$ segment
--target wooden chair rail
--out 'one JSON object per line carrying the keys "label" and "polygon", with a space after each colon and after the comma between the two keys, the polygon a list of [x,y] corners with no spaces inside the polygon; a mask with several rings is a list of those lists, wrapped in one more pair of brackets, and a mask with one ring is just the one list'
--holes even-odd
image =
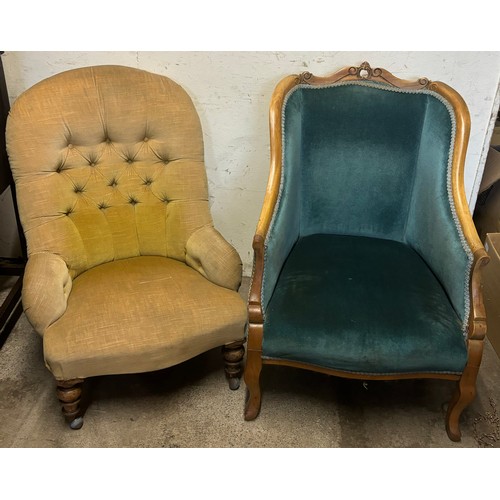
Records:
{"label": "wooden chair rail", "polygon": [[369,380],[389,380],[412,379],[443,379],[447,380],[458,381],[462,377],[458,374],[442,373],[417,373],[373,374],[354,373],[332,369],[306,363],[288,360],[267,358],[262,357],[262,363],[266,365],[271,365],[286,366],[313,371],[343,378]]}

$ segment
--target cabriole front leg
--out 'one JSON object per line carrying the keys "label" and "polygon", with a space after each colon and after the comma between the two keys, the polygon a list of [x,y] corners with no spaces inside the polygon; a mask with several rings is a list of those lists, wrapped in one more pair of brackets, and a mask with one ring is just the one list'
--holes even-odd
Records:
{"label": "cabriole front leg", "polygon": [[75,430],[80,429],[83,425],[83,416],[81,413],[80,402],[81,398],[83,379],[73,379],[64,381],[58,380],[57,383],[57,396],[62,405],[62,411],[66,421],[68,422],[71,429]]}
{"label": "cabriole front leg", "polygon": [[446,430],[448,435],[451,440],[457,442],[461,440],[461,434],[459,420],[464,409],[474,400],[476,393],[476,382],[483,351],[483,340],[469,340],[469,360],[464,370],[460,379],[457,383],[456,389],[448,406],[446,421]]}
{"label": "cabriole front leg", "polygon": [[262,368],[262,345],[263,325],[258,323],[249,323],[248,336],[247,357],[244,377],[247,390],[247,396],[244,415],[245,421],[254,420],[260,412],[261,402],[260,376]]}
{"label": "cabriole front leg", "polygon": [[247,360],[244,377],[247,390],[247,396],[244,415],[245,420],[249,421],[255,419],[258,415],[260,411],[261,403],[260,376],[262,365],[262,360],[261,351],[248,350],[247,355]]}

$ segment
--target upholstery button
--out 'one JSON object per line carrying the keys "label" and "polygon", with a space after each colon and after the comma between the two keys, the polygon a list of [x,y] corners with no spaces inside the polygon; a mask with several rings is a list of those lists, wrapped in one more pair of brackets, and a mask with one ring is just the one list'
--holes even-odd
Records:
{"label": "upholstery button", "polygon": [[66,146],[70,149],[72,149],[74,147],[73,144],[70,143]]}
{"label": "upholstery button", "polygon": [[132,162],[133,164],[133,160],[129,158],[128,160],[127,158],[127,163],[131,164]]}
{"label": "upholstery button", "polygon": [[144,142],[148,142],[149,140],[148,136],[147,138],[146,136],[144,139]]}
{"label": "upholstery button", "polygon": [[95,162],[91,162],[88,164],[92,167],[93,167],[97,164]]}

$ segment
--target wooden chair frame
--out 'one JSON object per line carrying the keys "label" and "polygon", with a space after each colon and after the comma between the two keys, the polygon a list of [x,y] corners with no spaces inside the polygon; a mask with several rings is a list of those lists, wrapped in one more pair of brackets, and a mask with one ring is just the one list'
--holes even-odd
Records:
{"label": "wooden chair frame", "polygon": [[[271,152],[269,177],[262,210],[253,241],[254,257],[254,267],[248,302],[249,323],[248,328],[247,359],[244,377],[248,392],[244,415],[246,420],[254,420],[259,413],[261,404],[260,373],[264,364],[283,365],[310,370],[341,377],[368,380],[385,380],[427,378],[452,380],[457,382],[456,389],[448,406],[446,418],[446,431],[451,441],[459,441],[461,437],[459,422],[461,413],[474,399],[476,391],[476,379],[481,361],[486,330],[486,320],[481,287],[481,268],[490,260],[478,235],[471,216],[464,189],[464,165],[470,130],[470,116],[465,101],[454,89],[439,81],[433,82],[424,77],[414,81],[403,80],[380,68],[373,69],[365,62],[358,67],[346,67],[327,77],[317,77],[308,72],[287,76],[279,82],[272,96],[269,115]],[[452,161],[451,182],[452,194],[458,219],[462,227],[464,235],[474,257],[469,284],[471,309],[468,321],[468,336],[467,341],[468,359],[462,375],[427,373],[400,375],[361,375],[315,366],[300,362],[262,358],[262,344],[264,332],[264,322],[261,296],[264,266],[264,245],[278,197],[282,170],[282,110],[286,96],[296,85],[305,84],[314,86],[354,80],[364,80],[388,84],[398,88],[431,90],[439,94],[451,104],[456,118],[456,135]]]}

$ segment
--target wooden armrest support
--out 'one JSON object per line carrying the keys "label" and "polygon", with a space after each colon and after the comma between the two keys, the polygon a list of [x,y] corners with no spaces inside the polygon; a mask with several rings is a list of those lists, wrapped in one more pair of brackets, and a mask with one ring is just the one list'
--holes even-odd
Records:
{"label": "wooden armrest support", "polygon": [[253,239],[254,259],[254,267],[253,274],[249,296],[248,308],[249,322],[261,324],[263,323],[262,301],[262,288],[264,265],[264,239],[260,234],[256,234]]}
{"label": "wooden armrest support", "polygon": [[469,324],[468,338],[472,340],[483,340],[486,334],[487,328],[486,315],[483,298],[481,278],[481,268],[491,261],[484,248],[480,248],[474,252],[474,261],[475,261],[472,273],[470,286],[471,296],[471,306]]}

